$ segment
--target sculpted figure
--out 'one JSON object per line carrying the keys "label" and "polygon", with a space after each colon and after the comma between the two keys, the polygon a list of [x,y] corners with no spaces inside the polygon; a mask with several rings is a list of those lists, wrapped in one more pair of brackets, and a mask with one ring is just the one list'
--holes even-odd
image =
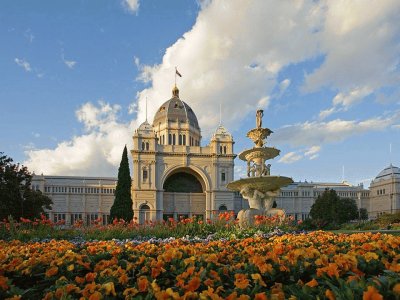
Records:
{"label": "sculpted figure", "polygon": [[266,164],[264,162],[262,174],[264,176],[269,176],[270,174],[270,170],[271,164],[264,165]]}
{"label": "sculpted figure", "polygon": [[256,122],[257,128],[261,128],[262,126],[262,120],[263,114],[263,110],[257,110],[256,115]]}

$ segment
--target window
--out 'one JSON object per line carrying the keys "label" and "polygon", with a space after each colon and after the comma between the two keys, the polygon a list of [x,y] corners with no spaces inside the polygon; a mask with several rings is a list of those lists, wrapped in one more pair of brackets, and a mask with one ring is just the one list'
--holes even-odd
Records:
{"label": "window", "polygon": [[223,146],[220,146],[219,149],[219,153],[222,154],[222,150],[223,152],[222,147]]}
{"label": "window", "polygon": [[227,211],[227,206],[226,205],[222,205],[219,207],[219,211]]}
{"label": "window", "polygon": [[148,177],[148,173],[147,169],[143,169],[143,181],[146,181]]}
{"label": "window", "polygon": [[171,145],[172,143],[172,134],[168,134],[168,144]]}
{"label": "window", "polygon": [[103,219],[102,217],[103,221],[103,225],[105,225],[109,224],[110,220],[110,215],[106,214],[103,214]]}
{"label": "window", "polygon": [[223,172],[221,174],[221,181],[224,182],[225,182],[226,178],[226,174],[227,173]]}
{"label": "window", "polygon": [[75,213],[71,214],[71,225],[74,225],[77,221],[82,220],[82,214],[78,213]]}
{"label": "window", "polygon": [[145,150],[145,144],[146,143],[142,142],[142,150]]}
{"label": "window", "polygon": [[225,155],[227,151],[227,147],[226,146],[222,147],[224,148],[224,153]]}
{"label": "window", "polygon": [[65,219],[65,214],[59,213],[57,213],[53,215],[53,219],[54,223],[60,222],[61,221],[65,221],[66,217]]}
{"label": "window", "polygon": [[179,142],[178,140],[179,145],[182,145],[183,140],[182,142],[182,136],[183,135],[179,134]]}
{"label": "window", "polygon": [[148,152],[149,148],[149,142],[146,142],[146,149]]}
{"label": "window", "polygon": [[87,214],[86,222],[88,226],[89,225],[90,225],[94,223],[94,221],[98,219],[98,215],[97,213],[93,213],[91,214]]}
{"label": "window", "polygon": [[176,145],[176,134],[173,134],[173,145]]}
{"label": "window", "polygon": [[186,145],[186,135],[183,135],[183,145]]}

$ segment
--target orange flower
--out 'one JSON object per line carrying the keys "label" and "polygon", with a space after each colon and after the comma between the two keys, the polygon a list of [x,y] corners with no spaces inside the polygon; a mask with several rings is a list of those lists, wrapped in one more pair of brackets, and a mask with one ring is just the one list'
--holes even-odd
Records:
{"label": "orange flower", "polygon": [[54,267],[56,266],[49,268],[46,272],[46,274],[45,272],[46,277],[50,277],[56,275],[58,272],[58,267]]}
{"label": "orange flower", "polygon": [[367,291],[366,290],[363,294],[363,300],[382,300],[383,298],[383,297],[379,292],[374,286],[368,286]]}
{"label": "orange flower", "polygon": [[9,278],[0,275],[0,288],[4,290],[7,290],[9,287],[7,283],[8,279]]}
{"label": "orange flower", "polygon": [[124,290],[123,295],[127,298],[129,299],[129,296],[134,296],[140,292],[135,288],[128,288]]}
{"label": "orange flower", "polygon": [[325,296],[330,300],[336,300],[336,298],[333,292],[329,289],[327,289],[325,293]]}
{"label": "orange flower", "polygon": [[89,272],[91,273],[87,273],[85,276],[85,280],[88,282],[90,282],[94,281],[95,277],[96,279],[97,274],[95,273]]}
{"label": "orange flower", "polygon": [[185,287],[186,289],[187,290],[192,292],[198,289],[200,286],[201,281],[200,281],[199,277],[196,276],[192,278]]}
{"label": "orange flower", "polygon": [[149,284],[149,282],[146,277],[142,276],[143,277],[138,278],[138,284],[139,292],[143,292],[147,291]]}
{"label": "orange flower", "polygon": [[79,284],[83,284],[85,282],[85,278],[83,277],[76,276],[75,279],[75,281]]}
{"label": "orange flower", "polygon": [[398,295],[400,295],[400,283],[397,283],[393,288],[393,292]]}
{"label": "orange flower", "polygon": [[252,274],[251,276],[253,280],[257,282],[258,280],[258,282],[261,286],[265,287],[267,286],[263,280],[260,274],[256,273],[257,274]]}
{"label": "orange flower", "polygon": [[116,296],[115,287],[113,282],[110,282],[103,284],[102,287],[104,290],[106,295],[110,295],[110,294],[114,296],[114,297]]}
{"label": "orange flower", "polygon": [[305,284],[310,287],[314,287],[318,286],[318,282],[314,279],[316,278],[313,279]]}
{"label": "orange flower", "polygon": [[248,280],[246,275],[244,274],[235,274],[235,281],[234,283],[236,287],[240,289],[244,289],[248,287],[249,283],[249,280]]}
{"label": "orange flower", "polygon": [[258,293],[254,296],[254,300],[266,300],[268,299],[264,292],[260,293]]}
{"label": "orange flower", "polygon": [[101,300],[102,298],[102,294],[100,292],[96,291],[89,297],[89,300]]}

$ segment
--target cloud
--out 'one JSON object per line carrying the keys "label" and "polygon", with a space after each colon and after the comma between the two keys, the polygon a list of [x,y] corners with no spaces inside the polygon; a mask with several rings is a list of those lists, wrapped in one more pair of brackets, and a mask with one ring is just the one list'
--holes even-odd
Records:
{"label": "cloud", "polygon": [[352,106],[361,101],[373,92],[373,90],[367,86],[363,87],[358,87],[354,88],[349,91],[345,92],[340,92],[336,94],[332,101],[333,106],[329,109],[321,111],[318,118],[323,119],[334,113],[342,111],[346,111]]}
{"label": "cloud", "polygon": [[32,70],[31,65],[30,67],[30,63],[23,59],[15,58],[14,60],[17,65],[21,67],[27,72],[31,72]]}
{"label": "cloud", "polygon": [[278,162],[284,163],[288,164],[293,163],[301,159],[303,157],[295,152],[288,152],[281,158],[280,158]]}
{"label": "cloud", "polygon": [[123,0],[122,3],[123,6],[126,10],[127,11],[131,13],[137,13],[140,5],[139,0]]}
{"label": "cloud", "polygon": [[61,57],[63,62],[64,62],[64,63],[69,69],[73,69],[74,67],[77,63],[76,61],[70,60],[66,60],[63,53],[62,53]]}
{"label": "cloud", "polygon": [[169,98],[174,81],[174,69],[176,65],[184,76],[178,80],[181,98],[190,104],[198,116],[204,136],[209,136],[218,125],[218,106],[220,102],[224,110],[224,125],[233,130],[237,129],[242,119],[258,108],[264,108],[274,99],[273,90],[283,93],[290,86],[290,79],[278,80],[280,74],[285,67],[322,58],[322,63],[305,75],[303,88],[305,92],[317,91],[325,87],[337,92],[333,107],[319,113],[322,119],[336,112],[349,108],[382,87],[388,85],[395,86],[399,78],[398,59],[400,52],[397,42],[400,35],[398,16],[400,12],[400,3],[396,1],[372,1],[368,4],[346,1],[298,1],[294,4],[283,1],[207,1],[200,11],[194,26],[166,50],[161,63],[153,65],[140,65],[141,74],[137,78],[151,86],[141,91],[138,98],[138,115],[140,120],[144,120],[144,100],[146,96],[154,102],[148,115],[153,115],[158,106]]}
{"label": "cloud", "polygon": [[313,146],[311,147],[307,150],[305,151],[304,155],[310,159],[311,160],[312,160],[318,157],[318,153],[321,149],[321,147],[319,146]]}
{"label": "cloud", "polygon": [[399,122],[400,118],[400,111],[396,111],[390,115],[385,115],[360,121],[352,120],[346,120],[336,119],[328,122],[312,121],[313,122],[307,121],[303,123],[299,123],[292,125],[288,125],[278,129],[271,138],[271,143],[283,144],[287,144],[293,147],[302,147],[306,146],[311,147],[317,145],[322,145],[326,143],[333,143],[342,141],[354,135],[359,135],[368,132],[384,130]]}
{"label": "cloud", "polygon": [[77,119],[84,125],[85,133],[79,136],[74,136],[71,140],[59,142],[54,149],[35,149],[29,148],[25,153],[28,159],[23,163],[31,170],[38,174],[43,173],[49,175],[81,175],[104,176],[116,176],[117,167],[120,161],[124,145],[128,142],[128,147],[132,148],[131,141],[132,129],[137,127],[136,122],[126,123],[122,123],[118,121],[118,114],[121,109],[119,105],[111,105],[103,101],[99,101],[97,106],[89,102],[82,105],[76,112]]}

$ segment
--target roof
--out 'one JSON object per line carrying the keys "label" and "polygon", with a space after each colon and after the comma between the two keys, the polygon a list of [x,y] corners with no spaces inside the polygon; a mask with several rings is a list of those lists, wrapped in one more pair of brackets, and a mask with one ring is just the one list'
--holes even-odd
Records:
{"label": "roof", "polygon": [[153,132],[153,128],[152,125],[149,124],[147,120],[141,124],[138,129],[138,132],[144,134],[151,134]]}
{"label": "roof", "polygon": [[175,87],[173,91],[173,97],[165,102],[160,107],[157,111],[154,118],[153,126],[157,126],[160,123],[165,123],[166,121],[175,122],[177,121],[181,123],[188,123],[195,128],[200,130],[197,118],[191,107],[185,102],[179,98],[179,90]]}
{"label": "roof", "polygon": [[373,181],[374,182],[391,179],[393,178],[400,179],[400,168],[397,167],[390,164],[391,165],[381,171],[375,178]]}

